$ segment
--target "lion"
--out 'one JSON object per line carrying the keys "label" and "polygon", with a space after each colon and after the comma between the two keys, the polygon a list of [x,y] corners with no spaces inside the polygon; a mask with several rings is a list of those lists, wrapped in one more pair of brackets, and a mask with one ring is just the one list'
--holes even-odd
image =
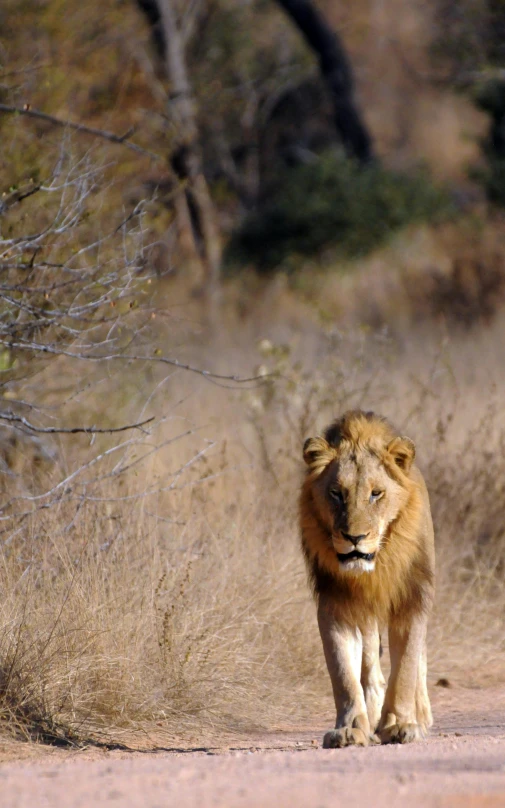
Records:
{"label": "lion", "polygon": [[[349,411],[329,426],[322,436],[307,439],[302,452],[308,469],[300,497],[301,543],[318,608],[318,623],[336,706],[336,727],[324,735],[323,746],[328,748],[375,743],[408,743],[424,737],[433,720],[427,688],[426,629],[434,593],[435,552],[433,528],[427,487],[415,463],[415,446],[411,439],[399,435],[387,420],[371,412]],[[391,672],[387,687],[380,667],[381,632],[388,626]]]}

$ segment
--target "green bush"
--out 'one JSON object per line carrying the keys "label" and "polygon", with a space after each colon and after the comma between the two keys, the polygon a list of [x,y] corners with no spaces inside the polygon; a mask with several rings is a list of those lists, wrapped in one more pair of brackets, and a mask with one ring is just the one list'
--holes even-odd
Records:
{"label": "green bush", "polygon": [[424,174],[409,176],[390,171],[377,164],[364,168],[350,160],[333,154],[324,154],[312,163],[287,170],[278,179],[269,199],[256,211],[248,215],[231,239],[227,251],[228,264],[254,264],[261,273],[271,271],[293,256],[314,256],[327,247],[335,248],[344,257],[360,257],[385,241],[392,233],[410,222],[433,218],[447,212],[450,207],[448,195],[435,187]]}

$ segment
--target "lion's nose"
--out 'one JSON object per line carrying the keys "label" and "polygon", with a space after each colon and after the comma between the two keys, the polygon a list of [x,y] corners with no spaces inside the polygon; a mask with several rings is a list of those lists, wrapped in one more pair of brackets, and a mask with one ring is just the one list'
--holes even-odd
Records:
{"label": "lion's nose", "polygon": [[349,541],[355,546],[357,546],[360,541],[366,538],[369,534],[369,532],[365,534],[356,535],[352,535],[348,533],[342,531],[342,536]]}

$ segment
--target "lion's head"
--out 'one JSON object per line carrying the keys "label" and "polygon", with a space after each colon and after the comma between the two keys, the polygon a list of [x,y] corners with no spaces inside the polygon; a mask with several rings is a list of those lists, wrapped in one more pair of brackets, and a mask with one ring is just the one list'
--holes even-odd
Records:
{"label": "lion's head", "polygon": [[391,525],[406,506],[410,495],[409,472],[415,456],[415,446],[409,438],[398,436],[388,422],[372,413],[353,411],[347,413],[328,427],[323,437],[309,438],[304,444],[303,455],[308,468],[308,475],[314,511],[318,521],[324,527],[338,562],[340,572],[353,573],[371,572]]}

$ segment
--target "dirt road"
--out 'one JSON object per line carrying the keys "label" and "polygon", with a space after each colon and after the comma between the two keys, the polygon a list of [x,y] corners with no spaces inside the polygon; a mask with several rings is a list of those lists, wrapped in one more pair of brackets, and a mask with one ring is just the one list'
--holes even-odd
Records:
{"label": "dirt road", "polygon": [[289,731],[249,737],[242,742],[219,747],[163,749],[148,752],[35,750],[23,761],[5,761],[0,766],[0,808],[27,808],[113,806],[152,808],[179,806],[191,808],[327,808],[371,806],[378,808],[400,805],[415,808],[419,806],[505,808],[505,695],[503,687],[481,691],[459,688],[435,696],[437,722],[428,741],[416,745],[324,750],[318,746],[324,725],[317,730]]}

